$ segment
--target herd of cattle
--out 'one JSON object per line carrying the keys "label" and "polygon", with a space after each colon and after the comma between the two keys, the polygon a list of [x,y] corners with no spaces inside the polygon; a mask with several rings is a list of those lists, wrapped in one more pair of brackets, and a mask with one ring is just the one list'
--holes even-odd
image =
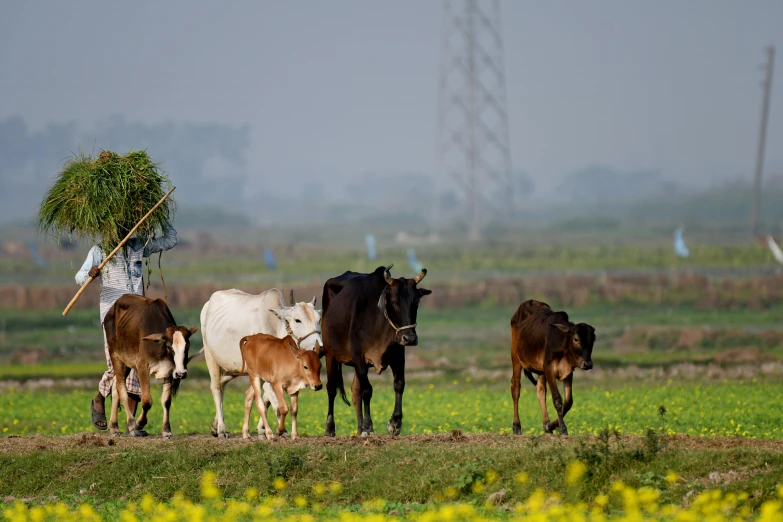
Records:
{"label": "herd of cattle", "polygon": [[[121,400],[126,410],[128,435],[142,437],[151,405],[150,375],[163,380],[163,437],[171,436],[169,413],[172,397],[187,374],[187,363],[203,352],[208,366],[216,412],[212,427],[214,437],[228,438],[223,411],[223,395],[226,384],[240,375],[249,375],[250,385],[245,393],[243,438],[249,438],[249,419],[254,400],[260,416],[257,428],[259,437],[270,439],[285,435],[285,417],[291,411],[293,439],[297,437],[298,392],[304,388],[321,389],[321,357],[326,361],[328,404],[325,435],[335,436],[334,402],[338,392],[349,407],[343,383],[342,364],[353,366],[352,402],[356,412],[358,433],[364,437],[374,432],[370,410],[373,388],[368,376],[371,367],[378,375],[390,366],[394,376],[395,407],[386,427],[390,435],[399,435],[402,427],[402,401],[405,385],[405,346],[417,346],[416,322],[419,300],[432,292],[417,286],[428,272],[424,269],[413,279],[390,277],[391,265],[368,274],[347,272],[324,283],[321,312],[315,308],[316,301],[295,303],[292,291],[289,307],[277,288],[255,296],[235,289],[215,292],[201,310],[202,352],[189,356],[190,338],[199,328],[178,326],[165,302],[129,294],[119,298],[103,322],[115,375],[123,376],[136,369],[141,386],[141,412],[137,420],[130,406],[124,378],[115,378],[110,423],[111,434],[118,434],[118,405]],[[514,407],[513,433],[521,433],[518,405],[522,372],[536,387],[543,418],[543,430],[549,434],[557,427],[563,435],[567,433],[564,417],[571,407],[573,369],[591,370],[595,329],[586,323],[572,324],[566,313],[553,311],[546,303],[530,300],[521,304],[511,320],[512,392]],[[546,406],[547,385],[550,389],[558,420],[550,422]],[[273,433],[266,417],[270,404],[278,417],[277,434]],[[557,380],[565,384],[565,403],[558,390]],[[285,403],[284,392],[291,397],[291,408]]]}

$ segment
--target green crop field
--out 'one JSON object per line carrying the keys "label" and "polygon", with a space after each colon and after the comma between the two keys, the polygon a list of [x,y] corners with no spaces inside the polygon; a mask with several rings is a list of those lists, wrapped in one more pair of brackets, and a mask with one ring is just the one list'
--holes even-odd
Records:
{"label": "green crop field", "polygon": [[[738,436],[762,439],[783,439],[783,411],[768,405],[783,403],[783,382],[725,382],[714,384],[677,384],[672,381],[644,386],[628,385],[618,388],[580,382],[577,374],[574,388],[575,406],[565,419],[571,434],[595,434],[605,429],[625,434],[644,434],[649,428],[662,429],[665,434]],[[506,433],[510,431],[512,414],[511,397],[505,382],[492,385],[475,385],[469,377],[441,384],[427,384],[418,380],[408,384],[404,398],[404,434],[450,433],[455,430],[472,433]],[[93,390],[4,391],[0,396],[0,431],[3,435],[72,434],[92,431],[88,406]],[[214,403],[206,381],[184,384],[172,407],[172,426],[175,434],[208,433],[214,414]],[[300,393],[299,431],[302,436],[322,435],[327,405],[326,391],[306,391]],[[378,432],[385,432],[385,424],[392,411],[394,398],[389,375],[376,380],[373,402],[374,423]],[[525,433],[534,434],[541,432],[541,415],[534,387],[529,383],[523,386],[520,402],[520,413]],[[236,382],[227,387],[225,410],[227,426],[235,437],[241,432],[244,386]],[[339,402],[335,406],[338,433],[345,436],[356,432],[354,410]],[[156,396],[148,429],[152,434],[159,433],[161,411]],[[667,410],[664,418],[658,413],[661,405]],[[252,419],[259,418],[254,410]]]}

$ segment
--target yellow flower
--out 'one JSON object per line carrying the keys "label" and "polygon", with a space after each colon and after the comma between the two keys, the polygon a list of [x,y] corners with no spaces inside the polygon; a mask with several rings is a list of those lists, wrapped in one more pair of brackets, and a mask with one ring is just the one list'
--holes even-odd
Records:
{"label": "yellow flower", "polygon": [[216,476],[214,472],[210,471],[206,471],[202,476],[201,483],[201,494],[204,499],[214,499],[220,497],[220,492],[216,485]]}
{"label": "yellow flower", "polygon": [[515,480],[518,485],[522,485],[527,484],[529,480],[529,475],[525,472],[520,472],[515,476]]}
{"label": "yellow flower", "polygon": [[495,471],[491,470],[487,472],[485,477],[486,483],[490,485],[495,483],[498,479],[500,475]]}
{"label": "yellow flower", "polygon": [[317,483],[313,486],[313,492],[317,495],[322,495],[326,493],[327,489],[321,482]]}
{"label": "yellow flower", "polygon": [[573,485],[580,481],[584,476],[587,470],[587,467],[583,461],[575,460],[568,464],[566,471],[566,484]]}
{"label": "yellow flower", "polygon": [[306,507],[307,505],[307,500],[302,496],[300,495],[295,497],[294,502],[297,507],[302,508]]}
{"label": "yellow flower", "polygon": [[273,483],[273,487],[277,490],[279,491],[285,489],[286,485],[286,481],[281,477],[278,477],[274,479]]}
{"label": "yellow flower", "polygon": [[666,476],[665,478],[668,483],[673,484],[677,482],[680,478],[680,477],[677,473],[673,471],[669,471]]}
{"label": "yellow flower", "polygon": [[603,508],[607,506],[609,501],[608,495],[600,494],[596,496],[595,500],[595,504]]}
{"label": "yellow flower", "polygon": [[331,482],[329,485],[329,491],[334,494],[340,493],[342,490],[342,485],[338,482]]}
{"label": "yellow flower", "polygon": [[456,497],[458,493],[457,489],[451,486],[450,486],[448,487],[447,487],[444,493],[446,497],[451,499]]}
{"label": "yellow flower", "polygon": [[259,494],[259,492],[257,488],[252,487],[245,490],[245,497],[248,501],[253,500],[257,498]]}
{"label": "yellow flower", "polygon": [[474,482],[471,486],[471,491],[476,494],[483,492],[484,488],[484,484],[480,482]]}

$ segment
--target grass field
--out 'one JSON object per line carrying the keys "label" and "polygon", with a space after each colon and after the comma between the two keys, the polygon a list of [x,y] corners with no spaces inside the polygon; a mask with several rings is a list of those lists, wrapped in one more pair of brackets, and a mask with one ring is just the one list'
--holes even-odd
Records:
{"label": "grass field", "polygon": [[783,455],[781,443],[734,439],[649,436],[643,437],[521,437],[494,435],[456,435],[311,439],[270,443],[216,440],[208,436],[192,436],[169,440],[71,436],[0,439],[0,465],[5,471],[0,482],[0,499],[18,504],[4,511],[8,520],[28,520],[27,515],[45,516],[48,510],[57,519],[85,520],[97,515],[117,520],[124,510],[136,515],[122,520],[208,520],[208,515],[231,520],[350,521],[367,520],[469,521],[492,520],[676,520],[778,520],[781,505],[777,499]]}
{"label": "grass field", "polygon": [[[666,271],[677,269],[712,269],[758,271],[772,271],[777,266],[769,250],[756,244],[704,245],[691,247],[691,257],[679,260],[673,253],[670,240],[637,244],[610,244],[592,245],[569,240],[566,244],[553,244],[550,237],[547,245],[539,245],[522,237],[505,241],[488,241],[476,244],[450,243],[416,246],[417,258],[428,268],[430,281],[447,281],[457,278],[480,278],[490,276],[547,272]],[[269,270],[264,263],[263,246],[257,243],[242,247],[230,246],[194,255],[194,250],[179,247],[163,255],[163,268],[167,283],[173,285],[206,282],[229,286],[257,284],[281,285],[324,280],[347,270],[362,271],[372,270],[380,264],[394,263],[398,273],[412,275],[405,255],[409,245],[405,243],[378,247],[378,262],[367,260],[362,242],[359,238],[353,247],[305,244],[279,244],[269,245],[275,253],[278,268]],[[54,253],[45,268],[39,268],[27,258],[0,258],[0,284],[62,285],[72,284],[74,275],[84,260],[89,246],[84,245],[80,251]],[[152,280],[159,284],[157,265],[152,262]]]}
{"label": "grass field", "polygon": [[[627,385],[619,388],[593,383],[580,385],[578,374],[574,386],[575,406],[566,418],[570,434],[595,434],[605,429],[626,434],[644,434],[649,428],[662,429],[665,434],[685,434],[699,436],[737,436],[764,439],[783,439],[783,411],[769,405],[783,403],[783,382],[726,382],[715,384],[679,384],[671,382],[645,386]],[[404,398],[403,434],[449,433],[458,429],[468,433],[506,433],[510,431],[512,415],[511,397],[505,380],[492,385],[475,385],[470,378],[436,385],[417,381],[408,384]],[[92,431],[88,406],[93,390],[38,390],[16,391],[7,388],[0,396],[0,431],[3,435],[74,434]],[[172,407],[172,427],[175,434],[207,434],[214,415],[214,404],[206,381],[184,384]],[[302,436],[322,435],[327,405],[326,392],[303,391],[300,395],[299,431]],[[389,375],[375,380],[373,410],[376,430],[382,433],[393,408],[394,398]],[[534,386],[528,385],[522,387],[520,413],[524,432],[537,435],[541,430],[541,416]],[[228,386],[224,406],[228,430],[236,437],[241,430],[244,386],[236,381]],[[354,433],[356,428],[353,409],[339,402],[335,408],[338,434],[347,435]],[[159,435],[161,412],[156,396],[148,431]],[[659,414],[660,405],[668,411],[663,419]]]}

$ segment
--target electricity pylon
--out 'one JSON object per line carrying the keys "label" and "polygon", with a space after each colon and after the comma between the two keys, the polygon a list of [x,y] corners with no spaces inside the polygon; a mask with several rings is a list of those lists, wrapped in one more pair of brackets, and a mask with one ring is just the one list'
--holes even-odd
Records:
{"label": "electricity pylon", "polygon": [[[478,238],[481,229],[491,217],[510,219],[513,214],[514,197],[506,97],[503,38],[502,38],[499,0],[444,0],[439,87],[436,157],[437,165],[435,188],[435,226],[440,228],[446,221],[459,220],[468,223],[471,237]],[[450,211],[445,208],[441,199],[448,187],[454,187],[461,200]]]}

